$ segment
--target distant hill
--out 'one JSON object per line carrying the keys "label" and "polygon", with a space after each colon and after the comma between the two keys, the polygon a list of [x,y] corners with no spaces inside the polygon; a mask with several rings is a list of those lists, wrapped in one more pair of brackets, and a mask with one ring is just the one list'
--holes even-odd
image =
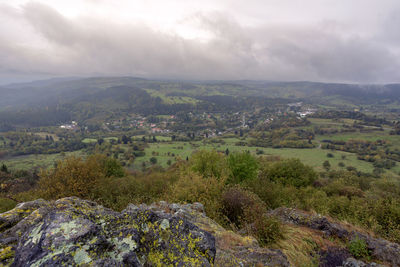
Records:
{"label": "distant hill", "polygon": [[400,84],[373,85],[340,84],[309,82],[240,81],[188,81],[166,80],[153,80],[131,77],[93,77],[91,78],[61,78],[17,84],[0,87],[0,122],[5,125],[11,124],[28,125],[53,125],[72,118],[79,121],[99,120],[117,113],[132,112],[146,114],[173,114],[195,110],[201,111],[236,110],[254,106],[263,107],[268,106],[271,102],[284,104],[293,101],[300,101],[329,108],[352,109],[360,105],[378,105],[382,106],[391,105],[398,109],[400,102]]}
{"label": "distant hill", "polygon": [[[158,92],[163,96],[183,95],[194,97],[216,95],[243,96],[263,96],[275,98],[283,98],[296,99],[303,98],[319,102],[317,98],[330,97],[337,97],[351,100],[355,103],[368,103],[383,99],[400,100],[400,84],[374,85],[340,84],[308,82],[287,82],[253,81],[172,81],[152,80],[130,77],[95,77],[93,78],[77,78],[55,79],[16,84],[0,87],[0,110],[11,109],[19,109],[24,107],[43,106],[62,104],[81,99],[88,99],[92,96],[100,97],[109,95],[110,91],[107,93],[97,94],[111,88],[116,88],[120,86],[130,86],[150,92]],[[120,91],[115,91],[113,94],[126,94]],[[115,95],[113,97],[119,98]]]}

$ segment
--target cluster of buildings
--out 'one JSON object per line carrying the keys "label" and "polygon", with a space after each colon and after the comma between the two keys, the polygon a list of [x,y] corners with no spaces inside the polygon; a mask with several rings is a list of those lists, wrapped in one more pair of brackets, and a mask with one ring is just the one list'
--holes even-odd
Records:
{"label": "cluster of buildings", "polygon": [[69,124],[64,124],[60,126],[61,129],[72,130],[78,130],[78,125],[76,121],[73,121]]}

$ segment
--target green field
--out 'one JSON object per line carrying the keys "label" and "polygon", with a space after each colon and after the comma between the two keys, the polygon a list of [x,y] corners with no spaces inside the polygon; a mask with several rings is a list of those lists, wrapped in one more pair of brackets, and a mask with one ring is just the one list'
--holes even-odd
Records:
{"label": "green field", "polygon": [[166,96],[166,94],[162,92],[154,90],[148,89],[145,90],[153,97],[158,97],[162,99],[165,104],[194,104],[200,101],[191,97],[185,96]]}
{"label": "green field", "polygon": [[4,160],[0,161],[0,163],[5,163],[10,170],[30,170],[34,168],[45,168],[52,167],[56,161],[61,160],[65,157],[74,155],[75,156],[85,156],[84,151],[76,151],[72,152],[69,152],[53,154],[43,154],[35,155],[19,156]]}
{"label": "green field", "polygon": [[[319,171],[323,170],[322,164],[327,159],[331,165],[331,169],[344,169],[338,166],[339,162],[344,162],[345,167],[352,166],[363,172],[372,172],[373,168],[371,163],[364,161],[358,160],[356,155],[348,152],[323,150],[318,148],[308,149],[298,149],[284,148],[276,149],[272,148],[256,147],[236,146],[235,143],[240,139],[232,138],[228,138],[224,140],[226,144],[210,143],[203,143],[202,141],[192,142],[181,142],[155,143],[149,144],[149,147],[145,149],[146,156],[136,158],[134,164],[134,168],[140,168],[145,161],[147,166],[151,165],[149,161],[151,157],[157,158],[157,164],[166,167],[168,159],[174,162],[177,158],[184,159],[191,156],[191,154],[197,150],[205,149],[206,150],[214,150],[223,152],[228,148],[230,152],[243,151],[249,151],[254,154],[255,154],[257,150],[262,150],[264,155],[268,155],[279,156],[283,158],[298,158],[304,163],[313,167]],[[327,153],[333,154],[334,158],[328,158]],[[346,157],[342,160],[342,156]]]}
{"label": "green field", "polygon": [[97,141],[97,139],[91,138],[86,138],[81,141],[84,143],[88,143],[86,144],[91,143],[96,143]]}

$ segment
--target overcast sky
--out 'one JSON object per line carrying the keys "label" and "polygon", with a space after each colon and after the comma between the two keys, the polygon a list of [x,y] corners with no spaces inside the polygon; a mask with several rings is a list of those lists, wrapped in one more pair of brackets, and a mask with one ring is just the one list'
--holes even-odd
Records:
{"label": "overcast sky", "polygon": [[151,78],[218,79],[303,80],[339,82],[374,83],[400,82],[400,0],[203,0],[199,1],[181,0],[0,0],[0,83],[58,76],[135,76]]}

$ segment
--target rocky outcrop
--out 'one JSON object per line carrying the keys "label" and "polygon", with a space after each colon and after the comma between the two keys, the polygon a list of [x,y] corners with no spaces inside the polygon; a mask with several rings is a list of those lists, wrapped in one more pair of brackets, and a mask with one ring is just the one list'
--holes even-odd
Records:
{"label": "rocky outcrop", "polygon": [[375,263],[365,263],[359,260],[357,260],[353,258],[347,258],[343,263],[341,267],[377,267],[382,266]]}
{"label": "rocky outcrop", "polygon": [[[353,229],[343,224],[334,222],[326,217],[319,215],[311,214],[300,210],[285,208],[282,207],[270,212],[269,215],[275,216],[281,219],[283,222],[307,227],[312,229],[321,231],[326,237],[334,236],[346,241],[351,241],[357,238],[362,239],[366,242],[368,249],[371,253],[372,257],[381,261],[389,263],[393,266],[400,266],[400,245],[383,239],[373,237],[367,234]],[[362,265],[359,261],[359,265],[354,265],[356,261],[349,260],[344,262],[344,266],[378,266],[376,265]]]}
{"label": "rocky outcrop", "polygon": [[280,250],[264,248],[260,247],[256,239],[250,236],[243,236],[231,231],[228,231],[205,215],[203,205],[198,203],[182,205],[178,204],[169,204],[165,202],[160,202],[150,206],[149,208],[157,210],[161,209],[163,211],[172,213],[192,222],[201,229],[205,230],[215,236],[217,253],[215,259],[215,266],[272,266],[270,267],[280,266],[285,267],[290,265],[286,256]]}
{"label": "rocky outcrop", "polygon": [[23,266],[160,266],[168,265],[175,266],[263,266],[290,266],[285,256],[281,251],[260,248],[254,238],[241,236],[225,229],[204,215],[203,206],[198,203],[187,205],[170,204],[162,202],[148,206],[144,205],[137,206],[131,205],[121,212],[116,212],[98,205],[93,202],[71,197],[52,202],[40,200],[20,204],[14,209],[0,215],[0,265]]}
{"label": "rocky outcrop", "polygon": [[93,202],[83,200],[76,198],[64,198],[53,203],[38,201],[21,204],[14,209],[0,215],[2,229],[9,228],[0,235],[0,241],[3,248],[1,253],[3,262],[17,266],[75,266],[79,265],[110,266],[173,265],[191,266],[195,265],[210,266],[214,263],[216,250],[215,245],[215,238],[209,233],[201,229],[192,223],[180,217],[163,212],[158,212],[132,205],[120,213],[102,207]]}

